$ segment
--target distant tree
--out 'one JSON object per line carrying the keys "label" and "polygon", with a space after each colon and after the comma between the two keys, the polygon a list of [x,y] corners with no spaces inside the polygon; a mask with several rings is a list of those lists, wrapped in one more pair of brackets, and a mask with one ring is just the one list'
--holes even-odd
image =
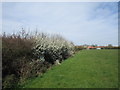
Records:
{"label": "distant tree", "polygon": [[112,44],[108,44],[108,47],[112,47]]}
{"label": "distant tree", "polygon": [[89,46],[86,44],[82,45],[85,46]]}
{"label": "distant tree", "polygon": [[98,44],[94,44],[90,46],[96,47],[97,45]]}
{"label": "distant tree", "polygon": [[83,47],[86,48],[90,45],[84,44]]}
{"label": "distant tree", "polygon": [[96,43],[95,46],[98,46]]}
{"label": "distant tree", "polygon": [[112,44],[108,44],[108,48],[110,49],[113,48]]}

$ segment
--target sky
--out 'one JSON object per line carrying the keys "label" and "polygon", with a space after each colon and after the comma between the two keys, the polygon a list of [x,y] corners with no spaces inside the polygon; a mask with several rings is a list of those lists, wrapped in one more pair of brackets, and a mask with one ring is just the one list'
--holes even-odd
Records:
{"label": "sky", "polygon": [[27,30],[34,31],[37,29],[39,32],[43,32],[53,34],[59,34],[71,41],[76,45],[80,45],[87,44],[91,45],[93,44],[102,45],[106,45],[110,44],[114,45],[118,45],[118,3],[116,2],[43,2],[15,2],[6,2],[2,3],[2,32],[11,33],[17,32],[21,30],[21,28],[23,28]]}

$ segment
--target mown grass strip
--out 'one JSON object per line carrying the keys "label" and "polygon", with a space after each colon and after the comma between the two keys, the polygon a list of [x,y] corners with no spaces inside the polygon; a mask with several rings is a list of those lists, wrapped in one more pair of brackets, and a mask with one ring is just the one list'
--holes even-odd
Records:
{"label": "mown grass strip", "polygon": [[64,61],[61,65],[52,67],[51,70],[49,70],[43,75],[34,79],[30,80],[24,87],[25,88],[114,88],[118,87],[118,50],[83,50],[75,54],[75,56],[68,59]]}

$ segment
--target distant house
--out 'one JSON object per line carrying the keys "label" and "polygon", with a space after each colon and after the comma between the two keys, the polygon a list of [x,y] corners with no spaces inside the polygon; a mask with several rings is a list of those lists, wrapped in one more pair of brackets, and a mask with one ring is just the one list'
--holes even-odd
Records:
{"label": "distant house", "polygon": [[92,47],[94,46],[89,46],[87,47],[88,51],[90,49],[99,49],[99,50],[104,48],[106,46],[98,46]]}
{"label": "distant house", "polygon": [[98,49],[102,49],[100,48],[95,48]]}
{"label": "distant house", "polygon": [[97,46],[96,49],[103,49],[107,46]]}
{"label": "distant house", "polygon": [[88,51],[90,49],[96,49],[96,47],[90,46],[87,47]]}

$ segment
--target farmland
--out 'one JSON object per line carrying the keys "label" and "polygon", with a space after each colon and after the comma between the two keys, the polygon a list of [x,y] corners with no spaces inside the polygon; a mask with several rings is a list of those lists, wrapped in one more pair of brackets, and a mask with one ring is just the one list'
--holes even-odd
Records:
{"label": "farmland", "polygon": [[42,75],[32,79],[30,79],[25,83],[23,87],[26,88],[114,88],[118,87],[118,50],[112,50],[108,49],[110,50],[82,50],[76,53],[74,56],[67,59],[61,63],[61,65],[54,66],[45,73]]}

